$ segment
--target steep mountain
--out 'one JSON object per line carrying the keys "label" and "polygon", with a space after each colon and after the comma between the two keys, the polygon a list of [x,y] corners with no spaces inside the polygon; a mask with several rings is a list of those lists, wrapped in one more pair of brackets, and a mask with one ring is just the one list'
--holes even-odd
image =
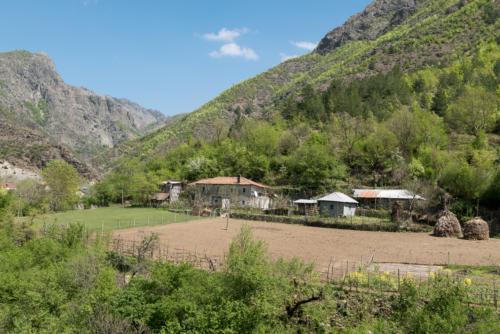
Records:
{"label": "steep mountain", "polygon": [[[45,53],[32,53],[24,51],[0,53],[0,116],[2,130],[0,158],[21,163],[26,167],[40,168],[46,159],[37,159],[28,151],[35,146],[51,154],[37,155],[44,158],[62,157],[79,166],[80,171],[86,175],[87,163],[76,163],[76,161],[87,161],[105,148],[110,148],[122,142],[144,134],[167,123],[167,118],[157,111],[146,109],[126,99],[119,99],[103,95],[98,95],[87,89],[67,85],[57,73],[53,62]],[[19,148],[19,152],[13,154]]]}
{"label": "steep mountain", "polygon": [[257,118],[269,117],[289,96],[298,96],[305,85],[310,85],[316,90],[325,91],[335,79],[347,84],[352,80],[387,72],[397,66],[407,73],[430,66],[444,66],[469,55],[483,43],[497,39],[500,29],[499,18],[499,1],[487,0],[376,0],[363,11],[348,19],[346,23],[326,34],[312,53],[286,61],[273,68],[228,89],[214,99],[193,112],[178,118],[163,128],[145,136],[125,143],[107,153],[105,157],[146,160],[169,150],[189,138],[211,139],[217,130],[216,122],[223,119],[229,127],[238,117]]}

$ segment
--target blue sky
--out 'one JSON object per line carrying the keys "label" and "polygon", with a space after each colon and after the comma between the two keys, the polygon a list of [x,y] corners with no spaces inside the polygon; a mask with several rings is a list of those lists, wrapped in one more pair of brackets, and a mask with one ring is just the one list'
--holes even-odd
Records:
{"label": "blue sky", "polygon": [[126,98],[169,115],[192,111],[207,102],[232,85],[277,65],[286,57],[307,53],[328,31],[341,24],[350,16],[362,10],[370,1],[366,0],[295,1],[275,0],[234,1],[72,0],[18,0],[2,2],[0,51],[22,49],[34,52],[46,52],[54,61],[58,72],[68,84],[89,88],[97,93]]}

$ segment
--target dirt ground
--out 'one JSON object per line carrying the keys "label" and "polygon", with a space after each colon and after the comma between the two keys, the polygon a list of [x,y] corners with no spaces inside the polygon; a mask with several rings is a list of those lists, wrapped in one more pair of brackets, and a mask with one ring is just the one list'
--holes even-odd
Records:
{"label": "dirt ground", "polygon": [[281,257],[290,258],[295,256],[316,264],[318,270],[326,270],[331,262],[338,266],[346,265],[349,260],[349,266],[362,262],[366,263],[373,257],[374,262],[408,263],[431,265],[451,264],[474,265],[500,265],[500,240],[494,239],[486,241],[473,241],[451,238],[438,238],[425,233],[404,233],[360,231],[323,228],[286,224],[237,220],[230,220],[229,229],[225,231],[226,219],[216,218],[157,226],[115,231],[114,236],[126,240],[141,240],[144,234],[155,232],[160,236],[160,246],[215,256],[221,256],[227,253],[231,241],[244,223],[251,226],[255,238],[266,241],[270,256],[274,259]]}

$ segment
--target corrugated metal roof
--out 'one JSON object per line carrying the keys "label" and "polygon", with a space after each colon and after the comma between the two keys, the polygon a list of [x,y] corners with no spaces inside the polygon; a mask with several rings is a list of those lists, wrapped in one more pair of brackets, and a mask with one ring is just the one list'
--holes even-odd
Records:
{"label": "corrugated metal roof", "polygon": [[389,199],[424,199],[422,196],[416,195],[409,191],[405,189],[354,189],[354,193],[353,198],[368,198]]}
{"label": "corrugated metal roof", "polygon": [[268,186],[255,182],[244,177],[240,177],[238,183],[238,177],[216,177],[214,178],[204,179],[191,183],[192,185],[195,184],[208,184],[223,185],[227,184],[238,185],[252,185],[263,188],[269,188]]}
{"label": "corrugated metal roof", "polygon": [[340,192],[335,192],[318,199],[318,201],[340,202],[343,203],[358,203],[357,201],[346,195]]}
{"label": "corrugated metal roof", "polygon": [[292,203],[299,204],[317,204],[317,200],[301,199],[295,201]]}
{"label": "corrugated metal roof", "polygon": [[180,184],[183,182],[181,181],[176,181],[170,180],[168,181],[163,181],[162,184]]}

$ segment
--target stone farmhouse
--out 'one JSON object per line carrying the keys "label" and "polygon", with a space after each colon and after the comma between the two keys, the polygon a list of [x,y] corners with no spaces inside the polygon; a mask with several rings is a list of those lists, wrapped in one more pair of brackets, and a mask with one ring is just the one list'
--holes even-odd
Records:
{"label": "stone farmhouse", "polygon": [[241,176],[234,177],[219,177],[204,179],[189,184],[194,187],[194,198],[195,202],[202,206],[207,206],[225,209],[230,206],[249,207],[263,209],[269,209],[271,200],[269,196],[269,191],[270,187],[263,185]]}

